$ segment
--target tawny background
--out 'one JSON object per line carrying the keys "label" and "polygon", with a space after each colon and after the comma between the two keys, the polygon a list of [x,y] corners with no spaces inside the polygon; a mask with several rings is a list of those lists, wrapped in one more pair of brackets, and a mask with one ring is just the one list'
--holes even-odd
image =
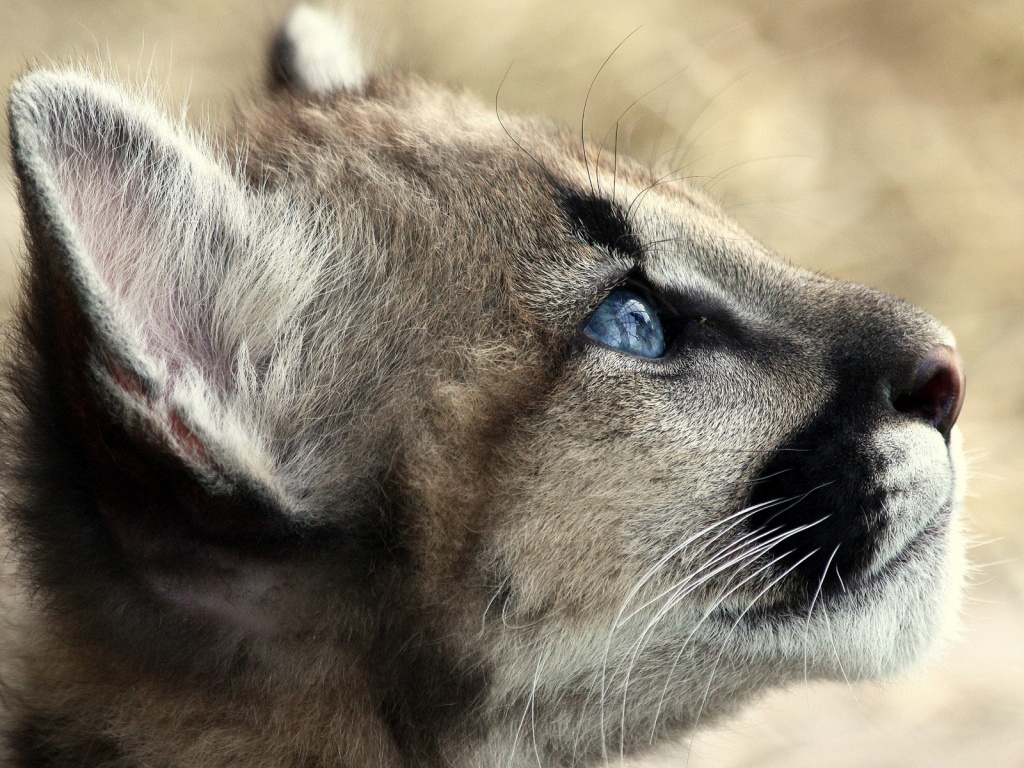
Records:
{"label": "tawny background", "polygon": [[[587,88],[604,59],[623,42],[595,83],[587,112],[588,132],[602,137],[632,102],[644,97],[620,122],[620,148],[644,160],[680,147],[677,162],[699,183],[707,183],[748,228],[794,262],[900,294],[942,318],[959,336],[970,382],[961,423],[973,464],[968,522],[979,545],[972,550],[974,573],[959,637],[908,680],[882,686],[817,685],[772,695],[732,722],[698,735],[657,764],[692,768],[748,766],[869,767],[1024,766],[1024,481],[1024,92],[1024,4],[1017,0],[787,0],[617,0],[483,0],[359,0],[350,5],[379,61],[447,81],[461,81],[492,104],[502,75],[501,110],[536,112],[578,127]],[[167,103],[217,127],[237,96],[250,93],[261,75],[263,40],[286,6],[282,2],[174,0],[0,0],[0,91],[30,63],[72,57],[111,61],[119,74],[136,79],[147,71],[166,88]],[[20,255],[19,223],[9,165],[4,156],[0,194],[0,307],[10,307]]]}

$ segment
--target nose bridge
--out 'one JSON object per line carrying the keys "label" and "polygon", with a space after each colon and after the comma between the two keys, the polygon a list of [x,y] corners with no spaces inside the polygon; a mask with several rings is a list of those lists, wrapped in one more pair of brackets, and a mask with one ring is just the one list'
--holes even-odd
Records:
{"label": "nose bridge", "polygon": [[923,361],[939,347],[953,348],[953,336],[931,316],[901,299],[866,288],[862,294],[851,296],[849,313],[839,313],[844,345],[856,350],[863,362],[883,384],[891,397],[907,389],[917,377]]}
{"label": "nose bridge", "polygon": [[853,412],[898,414],[931,425],[947,440],[963,405],[966,383],[962,362],[955,349],[952,334],[927,313],[898,298],[861,286],[824,279],[816,280],[816,289],[802,310],[794,308],[792,318],[814,342],[825,366],[832,373],[837,401]]}
{"label": "nose bridge", "polygon": [[812,338],[839,379],[851,384],[856,380],[871,386],[881,385],[889,389],[902,389],[915,378],[923,360],[938,346],[954,347],[955,343],[951,334],[930,315],[897,297],[857,284],[815,276],[809,293],[807,284],[795,286],[792,319]]}

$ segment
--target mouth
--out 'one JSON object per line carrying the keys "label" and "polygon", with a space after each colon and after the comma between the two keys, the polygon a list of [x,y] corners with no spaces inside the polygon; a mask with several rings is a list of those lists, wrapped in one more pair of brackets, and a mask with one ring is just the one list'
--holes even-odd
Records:
{"label": "mouth", "polygon": [[948,535],[952,521],[954,502],[950,499],[937,514],[933,515],[907,540],[892,552],[880,558],[856,578],[847,586],[858,591],[870,591],[899,576],[902,571],[924,561]]}
{"label": "mouth", "polygon": [[[723,625],[736,626],[742,624],[778,627],[781,623],[794,622],[807,623],[811,614],[819,611],[834,612],[850,605],[879,599],[902,584],[914,579],[914,571],[925,569],[948,537],[950,514],[948,508],[934,516],[908,541],[894,553],[872,564],[870,568],[844,576],[838,569],[829,569],[814,585],[802,584],[781,597],[765,600],[757,599],[747,606],[723,605],[716,608],[714,615]],[[791,565],[782,568],[782,574],[795,567]]]}
{"label": "mouth", "polygon": [[[768,592],[745,607],[721,606],[715,610],[716,617],[728,623],[749,622],[776,622],[789,619],[806,620],[809,614],[821,610],[831,611],[853,602],[871,599],[913,577],[913,572],[925,568],[948,539],[956,504],[952,497],[897,546],[881,548],[875,543],[872,547],[873,557],[862,567],[845,570],[836,565],[837,558],[824,557],[825,566],[818,571],[817,578],[810,579],[800,570],[803,557],[796,552],[789,555],[789,562],[783,562],[773,581],[777,583],[781,595],[768,597]],[[839,549],[844,542],[839,542],[834,548]]]}

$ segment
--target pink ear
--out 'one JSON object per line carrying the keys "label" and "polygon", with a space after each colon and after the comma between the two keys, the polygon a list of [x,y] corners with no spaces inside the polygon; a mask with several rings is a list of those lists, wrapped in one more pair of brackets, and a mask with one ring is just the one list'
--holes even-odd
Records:
{"label": "pink ear", "polygon": [[140,358],[147,357],[174,365],[194,351],[195,331],[204,326],[201,303],[189,300],[193,284],[204,272],[198,261],[211,262],[223,248],[224,231],[245,207],[245,198],[234,181],[202,149],[148,105],[138,102],[122,90],[78,74],[36,72],[19,81],[12,92],[11,117],[17,163],[26,204],[36,210],[47,237],[59,245],[55,257],[88,318],[109,347]]}
{"label": "pink ear", "polygon": [[[114,416],[146,422],[144,431],[175,449],[200,472],[214,472],[214,465],[249,464],[260,451],[254,434],[250,446],[230,424],[231,414],[222,408],[233,371],[235,350],[218,335],[210,297],[221,282],[234,242],[245,237],[252,214],[246,192],[200,144],[153,109],[122,90],[80,74],[34,73],[19,81],[12,92],[11,121],[16,164],[31,238],[34,271],[47,279],[52,295],[39,297],[51,307],[49,321],[59,329],[59,361],[68,380],[79,379]],[[245,456],[232,457],[230,443]]]}
{"label": "pink ear", "polygon": [[[257,227],[248,194],[202,145],[125,92],[82,75],[36,72],[20,80],[11,96],[12,143],[29,239],[31,265],[26,323],[46,387],[67,415],[68,431],[54,439],[77,448],[88,468],[93,507],[130,567],[166,595],[168,582],[183,590],[176,601],[187,606],[218,604],[209,595],[189,594],[206,569],[223,570],[228,551],[235,557],[289,529],[299,514],[285,481],[252,425],[234,410],[231,401],[242,341],[219,331],[212,295],[228,281],[228,264]],[[197,580],[166,578],[169,572],[197,574]]]}

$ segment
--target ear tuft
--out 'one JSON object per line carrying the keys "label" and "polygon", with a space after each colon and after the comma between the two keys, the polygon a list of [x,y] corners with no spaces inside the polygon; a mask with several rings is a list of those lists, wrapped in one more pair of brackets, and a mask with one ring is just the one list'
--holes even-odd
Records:
{"label": "ear tuft", "polygon": [[306,5],[298,5],[288,16],[273,43],[270,56],[270,77],[272,87],[319,94],[343,91],[359,93],[363,90],[367,76],[363,61],[355,41],[351,23]]}

